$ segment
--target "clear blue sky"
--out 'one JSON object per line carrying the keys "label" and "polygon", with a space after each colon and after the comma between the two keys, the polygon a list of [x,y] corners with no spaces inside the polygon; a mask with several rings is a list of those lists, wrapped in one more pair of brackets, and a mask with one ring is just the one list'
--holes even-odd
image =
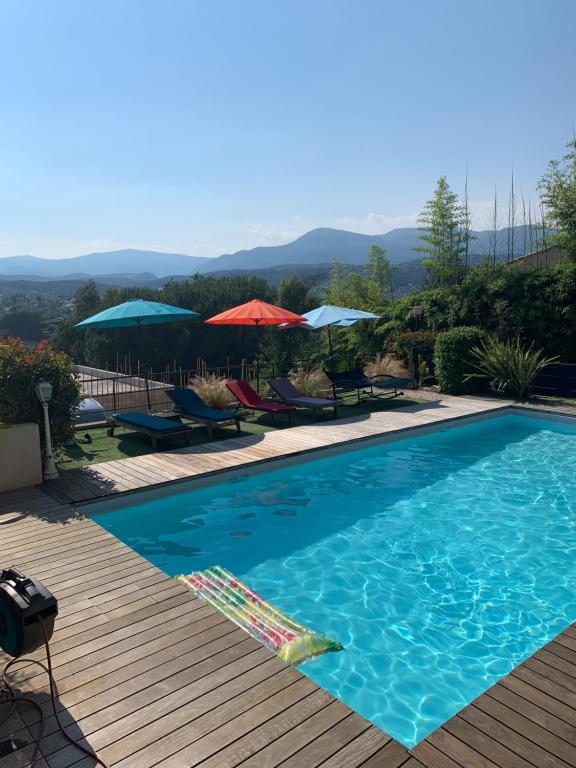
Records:
{"label": "clear blue sky", "polygon": [[25,253],[52,258],[132,246],[210,256],[256,245],[284,242],[315,226],[331,226],[372,233],[412,224],[441,174],[461,193],[467,166],[477,229],[487,223],[486,209],[496,183],[501,197],[506,197],[512,165],[525,196],[531,194],[549,159],[561,156],[576,119],[576,0],[172,0],[0,0],[0,257]]}

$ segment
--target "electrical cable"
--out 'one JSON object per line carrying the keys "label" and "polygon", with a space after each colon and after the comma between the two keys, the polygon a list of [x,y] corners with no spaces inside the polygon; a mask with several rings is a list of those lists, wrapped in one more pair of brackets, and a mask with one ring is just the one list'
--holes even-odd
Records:
{"label": "electrical cable", "polygon": [[35,768],[40,754],[41,744],[44,737],[45,723],[46,718],[42,706],[36,700],[28,696],[16,695],[8,678],[8,673],[17,663],[26,663],[38,666],[48,675],[52,708],[59,730],[66,740],[80,751],[93,759],[103,768],[110,767],[93,751],[68,734],[60,719],[57,702],[58,698],[57,685],[53,675],[52,662],[48,635],[43,621],[40,617],[38,621],[40,625],[46,651],[47,665],[37,660],[17,657],[11,660],[5,665],[0,681],[0,705],[5,702],[11,705],[7,716],[0,721],[0,726],[6,723],[16,710],[18,703],[23,702],[31,703],[40,716],[40,727],[34,741],[34,750],[30,765]]}

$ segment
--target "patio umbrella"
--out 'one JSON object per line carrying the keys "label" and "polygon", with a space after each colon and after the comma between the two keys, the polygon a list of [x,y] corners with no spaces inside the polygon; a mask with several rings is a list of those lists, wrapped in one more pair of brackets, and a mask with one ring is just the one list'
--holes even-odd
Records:
{"label": "patio umbrella", "polygon": [[290,311],[263,301],[256,299],[225,311],[206,320],[206,324],[221,325],[251,325],[256,326],[256,357],[257,389],[259,390],[259,379],[260,373],[259,364],[259,328],[264,325],[296,324],[303,322],[305,318]]}
{"label": "patio umbrella", "polygon": [[[134,299],[115,306],[98,313],[78,323],[74,327],[89,328],[116,328],[141,327],[147,325],[155,325],[190,319],[197,317],[199,313],[159,302],[138,299]],[[151,408],[148,380],[145,376],[145,382],[148,410]]]}
{"label": "patio umbrella", "polygon": [[197,317],[199,313],[159,302],[135,299],[107,309],[77,323],[75,327],[110,328],[139,327],[143,325],[149,325],[162,324]]}
{"label": "patio umbrella", "polygon": [[303,314],[305,321],[303,327],[313,330],[327,327],[329,344],[330,357],[332,358],[333,351],[330,326],[345,327],[349,327],[359,320],[364,319],[376,319],[380,316],[374,313],[331,305],[324,305]]}

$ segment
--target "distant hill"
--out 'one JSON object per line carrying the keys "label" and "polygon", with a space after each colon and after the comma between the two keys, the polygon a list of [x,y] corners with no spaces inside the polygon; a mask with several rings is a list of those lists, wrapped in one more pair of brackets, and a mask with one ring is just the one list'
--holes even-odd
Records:
{"label": "distant hill", "polygon": [[[327,228],[313,229],[290,243],[274,246],[258,247],[212,258],[194,257],[183,254],[150,251],[128,250],[89,254],[69,259],[44,259],[31,256],[19,256],[0,258],[0,276],[16,279],[32,279],[41,280],[46,278],[85,279],[90,276],[136,276],[146,272],[160,279],[172,275],[189,275],[196,272],[211,273],[229,270],[250,270],[266,268],[328,264],[337,259],[350,265],[365,265],[372,245],[377,245],[386,249],[391,262],[396,265],[420,259],[413,249],[419,244],[417,228],[396,229],[381,235],[368,235]],[[470,247],[470,255],[481,257],[490,250],[491,230],[474,232]],[[523,255],[528,244],[527,227],[514,227],[514,256]],[[497,251],[500,258],[505,258],[508,250],[509,229],[503,229],[498,232]]]}
{"label": "distant hill", "polygon": [[66,277],[70,279],[78,279],[96,275],[148,272],[158,276],[180,273],[186,274],[200,269],[204,262],[213,261],[207,258],[189,256],[182,254],[128,249],[118,251],[94,253],[68,259],[45,259],[32,256],[19,256],[0,258],[0,274],[22,277],[28,275],[39,277]]}

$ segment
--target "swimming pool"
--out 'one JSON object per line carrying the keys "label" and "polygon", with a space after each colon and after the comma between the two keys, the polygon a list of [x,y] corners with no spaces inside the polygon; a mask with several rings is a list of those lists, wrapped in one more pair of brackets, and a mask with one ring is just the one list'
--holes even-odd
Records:
{"label": "swimming pool", "polygon": [[355,449],[251,474],[220,475],[211,486],[189,489],[92,515],[95,520],[172,576],[220,563],[295,618],[341,641],[346,650],[313,660],[300,667],[307,675],[407,746],[414,745],[576,619],[576,426],[568,419],[533,417],[519,411]]}

